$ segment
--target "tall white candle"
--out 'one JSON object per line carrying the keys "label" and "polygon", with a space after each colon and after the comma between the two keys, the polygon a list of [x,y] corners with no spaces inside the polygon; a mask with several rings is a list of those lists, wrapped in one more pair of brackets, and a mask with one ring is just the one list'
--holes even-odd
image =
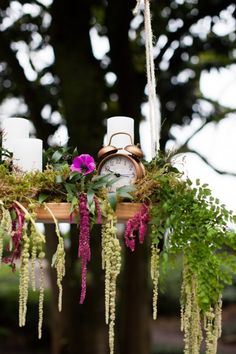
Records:
{"label": "tall white candle", "polygon": [[129,134],[131,137],[131,139],[128,135],[122,134],[117,135],[113,137],[110,144],[118,148],[123,148],[126,146],[134,143],[134,119],[130,118],[131,117],[119,116],[114,116],[116,117],[112,117],[107,120],[107,144],[109,144],[110,139],[113,134],[118,133],[125,133]]}
{"label": "tall white candle", "polygon": [[41,139],[29,139],[25,138],[27,139],[16,139],[13,144],[13,164],[17,167],[24,172],[38,171],[42,171],[42,154],[43,144]]}
{"label": "tall white candle", "polygon": [[12,152],[13,152],[14,147],[13,146],[16,139],[20,139],[29,138],[30,126],[29,122],[27,119],[16,117],[12,118],[8,118],[3,121],[2,128],[3,133],[2,142],[2,147]]}

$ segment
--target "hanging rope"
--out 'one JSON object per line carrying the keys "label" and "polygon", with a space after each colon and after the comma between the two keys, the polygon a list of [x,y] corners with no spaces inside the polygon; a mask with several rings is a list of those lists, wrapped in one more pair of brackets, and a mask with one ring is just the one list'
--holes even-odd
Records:
{"label": "hanging rope", "polygon": [[[148,90],[149,112],[149,120],[151,140],[151,156],[154,157],[159,149],[160,145],[160,138],[161,118],[160,114],[159,103],[156,92],[156,86],[155,69],[153,49],[153,35],[151,21],[150,0],[144,0],[144,17],[145,37],[146,59],[147,81]],[[141,10],[142,0],[137,0],[136,8],[132,12],[136,15]]]}
{"label": "hanging rope", "polygon": [[141,7],[141,4],[142,0],[137,0],[137,2],[136,6],[133,11],[133,14],[136,15],[138,14]]}

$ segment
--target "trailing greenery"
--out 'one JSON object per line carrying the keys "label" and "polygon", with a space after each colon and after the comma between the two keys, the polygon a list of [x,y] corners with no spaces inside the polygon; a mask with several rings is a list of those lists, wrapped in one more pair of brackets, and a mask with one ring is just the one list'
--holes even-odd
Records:
{"label": "trailing greenery", "polygon": [[235,232],[229,229],[229,223],[236,223],[236,218],[231,211],[227,210],[224,205],[220,205],[217,198],[213,198],[207,184],[202,185],[198,179],[195,186],[189,179],[184,180],[181,175],[171,164],[168,160],[156,160],[147,166],[148,170],[146,177],[139,181],[139,187],[137,193],[138,198],[148,199],[151,204],[151,215],[152,225],[151,232],[152,248],[157,246],[160,240],[163,240],[163,247],[160,257],[161,269],[167,264],[169,256],[183,254],[184,258],[181,303],[182,331],[184,331],[185,349],[184,353],[199,353],[202,339],[202,329],[201,320],[205,319],[206,345],[208,354],[217,352],[217,340],[220,335],[221,296],[225,285],[232,284],[232,278],[236,271],[236,237]]}
{"label": "trailing greenery", "polygon": [[[198,293],[199,303],[202,310],[208,309],[212,302],[215,303],[218,299],[222,291],[225,284],[231,283],[232,277],[236,270],[235,254],[230,254],[229,249],[236,250],[236,237],[234,232],[228,228],[228,224],[236,222],[236,218],[231,211],[227,210],[224,205],[220,205],[218,199],[211,196],[211,192],[206,184],[201,185],[199,180],[196,181],[196,186],[192,188],[192,183],[189,179],[185,180],[178,178],[181,176],[176,171],[172,172],[170,165],[167,164],[162,167],[163,174],[159,171],[155,172],[155,166],[146,178],[151,179],[155,190],[149,190],[150,195],[148,197],[152,204],[151,210],[152,222],[152,241],[157,244],[160,239],[164,239],[164,248],[162,252],[169,254],[174,254],[183,253],[187,259],[189,266],[197,277],[198,283]],[[140,181],[140,183],[145,183],[145,181]]]}
{"label": "trailing greenery", "polygon": [[189,179],[184,179],[181,173],[172,165],[170,156],[160,156],[146,164],[146,175],[133,186],[123,186],[110,194],[109,189],[118,178],[112,174],[96,176],[95,164],[87,173],[86,164],[79,165],[80,158],[93,162],[92,157],[84,154],[76,157],[76,152],[65,148],[55,150],[50,149],[45,155],[45,171],[33,173],[11,172],[11,164],[4,161],[0,165],[0,208],[1,212],[0,231],[0,257],[15,269],[15,260],[20,259],[19,308],[19,326],[25,326],[30,273],[29,264],[31,265],[31,280],[33,289],[36,290],[35,277],[35,264],[38,259],[40,269],[39,290],[39,321],[38,330],[40,338],[43,316],[44,281],[43,266],[45,237],[38,231],[35,223],[36,217],[34,210],[37,205],[44,205],[54,220],[58,239],[58,247],[51,262],[56,271],[59,291],[58,306],[61,312],[62,304],[63,278],[65,274],[65,258],[64,241],[59,231],[58,223],[46,202],[69,202],[71,206],[71,214],[78,211],[79,240],[78,253],[82,263],[80,303],[83,303],[86,293],[86,275],[91,255],[90,248],[90,229],[95,222],[102,223],[102,266],[105,271],[105,296],[106,322],[109,326],[110,353],[114,352],[114,336],[116,284],[121,265],[121,247],[116,235],[116,225],[115,209],[118,201],[127,201],[143,203],[142,209],[127,223],[125,234],[125,245],[135,252],[136,239],[139,235],[139,242],[143,244],[148,222],[151,222],[150,274],[153,284],[153,318],[157,319],[158,283],[165,275],[167,265],[175,259],[183,258],[183,271],[180,304],[181,304],[181,327],[184,332],[184,354],[199,354],[203,337],[206,340],[206,354],[217,354],[217,340],[221,333],[221,299],[224,286],[232,283],[232,278],[236,273],[236,233],[229,228],[229,223],[236,223],[236,217],[214,198],[206,184],[201,184],[198,179],[194,185]]}

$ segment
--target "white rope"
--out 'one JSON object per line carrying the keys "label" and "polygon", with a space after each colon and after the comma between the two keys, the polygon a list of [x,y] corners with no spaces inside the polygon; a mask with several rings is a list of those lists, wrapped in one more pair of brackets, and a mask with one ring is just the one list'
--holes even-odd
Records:
{"label": "white rope", "polygon": [[[146,58],[147,82],[148,90],[149,110],[149,114],[148,118],[150,127],[151,143],[151,156],[154,157],[159,149],[160,145],[160,139],[161,119],[159,105],[159,103],[156,92],[156,86],[155,69],[153,47],[153,35],[151,21],[150,0],[144,0],[144,16],[145,36]],[[138,14],[141,8],[142,0],[137,0],[137,4],[134,10],[134,14]]]}
{"label": "white rope", "polygon": [[141,6],[141,4],[142,0],[137,0],[137,2],[136,6],[133,10],[133,14],[135,15],[139,13]]}

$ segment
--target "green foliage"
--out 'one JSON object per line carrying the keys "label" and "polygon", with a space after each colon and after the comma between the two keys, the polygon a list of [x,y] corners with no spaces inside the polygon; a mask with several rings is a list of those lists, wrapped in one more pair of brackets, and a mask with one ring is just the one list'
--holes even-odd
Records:
{"label": "green foliage", "polygon": [[72,159],[78,155],[78,153],[77,149],[73,149],[69,147],[52,147],[44,151],[43,156],[43,165],[45,169],[48,166],[52,166],[55,170],[59,169],[60,170],[62,169],[63,165],[68,165],[72,164]]}
{"label": "green foliage", "polygon": [[161,238],[164,242],[164,247],[161,259],[163,266],[167,261],[168,255],[177,255],[183,253],[187,260],[192,273],[196,275],[198,284],[198,298],[201,309],[205,311],[213,304],[217,302],[225,284],[231,284],[233,275],[236,271],[236,259],[234,251],[236,250],[236,234],[228,228],[228,222],[235,222],[235,217],[231,211],[227,211],[224,205],[220,205],[218,199],[211,196],[211,192],[206,184],[201,185],[199,180],[196,181],[196,186],[193,186],[191,181],[180,179],[180,174],[173,172],[165,173],[168,168],[168,162],[158,171],[154,165],[148,177],[155,181],[155,190],[149,194],[149,199],[152,203],[151,210],[152,224],[152,241],[157,244]]}
{"label": "green foliage", "polygon": [[[0,334],[1,345],[5,344],[4,343],[3,339],[9,337],[9,340],[12,340],[12,335],[18,336],[20,330],[18,328],[17,317],[16,315],[18,310],[19,292],[18,286],[19,278],[19,273],[17,269],[13,274],[12,270],[7,266],[3,264],[0,268],[0,286],[1,290],[0,295],[1,317]],[[37,325],[36,314],[38,303],[39,293],[38,288],[35,292],[30,288],[29,293],[28,304],[27,325],[24,331],[24,338],[31,342],[38,348],[45,344],[45,340],[47,340],[50,325],[48,320],[49,318],[50,307],[51,297],[51,293],[49,289],[45,289],[45,302],[44,307],[45,307],[44,336],[42,343],[36,339]]]}
{"label": "green foliage", "polygon": [[28,203],[31,199],[35,199],[39,198],[40,201],[45,200],[47,194],[49,201],[50,198],[55,199],[57,195],[59,200],[63,199],[63,191],[56,182],[58,177],[66,179],[69,173],[69,168],[64,168],[63,170],[57,171],[50,168],[47,169],[43,172],[35,172],[24,174],[20,173],[12,173],[4,164],[0,164],[0,198],[5,204],[9,205],[15,200]]}
{"label": "green foliage", "polygon": [[[33,217],[20,203],[28,202],[30,210],[35,204],[50,201],[69,202],[71,206],[71,212],[79,208],[79,193],[86,193],[91,222],[90,227],[95,222],[98,215],[95,202],[99,203],[103,216],[108,217],[105,211],[106,206],[113,214],[118,202],[123,201],[145,202],[150,204],[151,218],[151,240],[153,245],[158,247],[160,241],[164,244],[160,256],[161,288],[164,284],[163,279],[174,263],[175,259],[179,260],[183,254],[186,266],[185,287],[182,303],[193,301],[190,292],[194,289],[197,301],[192,303],[192,309],[199,308],[201,312],[207,316],[218,303],[225,286],[232,283],[232,278],[236,273],[236,233],[229,229],[228,224],[236,222],[236,216],[219,203],[218,199],[213,197],[207,184],[202,184],[198,179],[194,185],[189,179],[184,180],[182,174],[171,164],[171,156],[162,156],[161,154],[146,165],[146,175],[133,186],[123,186],[114,192],[110,192],[113,183],[117,182],[117,177],[112,174],[98,176],[95,172],[85,175],[70,170],[73,154],[69,154],[67,149],[58,148],[58,152],[50,149],[47,156],[47,166],[45,172],[29,173],[12,173],[9,167],[4,163],[0,164],[0,183],[2,187],[0,192],[1,204],[0,250],[2,254],[4,236],[9,233],[9,223],[17,218],[16,213],[10,213],[6,210],[14,203],[20,207],[28,221],[35,225]],[[57,222],[49,208],[45,206],[53,217],[56,227],[59,242],[57,251],[52,263],[57,269],[59,292],[59,307],[61,310],[62,280],[65,273],[63,239],[60,235]],[[27,235],[24,245],[24,236],[22,243],[22,253],[28,261],[29,240]],[[190,320],[191,316],[187,311],[183,313],[185,322]],[[28,267],[23,269],[23,278],[28,279]],[[31,252],[34,256],[33,267],[37,252],[33,248]],[[23,298],[23,310],[27,299]],[[41,234],[40,243],[45,238]],[[39,312],[41,324],[42,312]],[[23,325],[25,320],[22,316]],[[27,289],[23,288],[25,294]]]}

